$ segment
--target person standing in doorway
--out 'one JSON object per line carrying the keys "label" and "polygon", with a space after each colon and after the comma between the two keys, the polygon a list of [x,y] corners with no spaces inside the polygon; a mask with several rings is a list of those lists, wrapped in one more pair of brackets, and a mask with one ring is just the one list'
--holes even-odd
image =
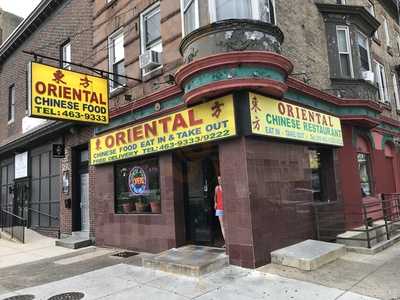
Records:
{"label": "person standing in doorway", "polygon": [[217,176],[218,183],[215,189],[214,200],[215,214],[218,218],[220,223],[221,232],[225,241],[224,221],[224,214],[223,197],[223,193],[221,184],[222,182],[221,176]]}

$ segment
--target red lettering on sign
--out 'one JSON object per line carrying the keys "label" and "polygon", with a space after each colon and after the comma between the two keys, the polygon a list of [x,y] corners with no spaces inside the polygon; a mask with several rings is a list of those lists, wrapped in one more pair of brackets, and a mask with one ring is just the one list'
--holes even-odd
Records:
{"label": "red lettering on sign", "polygon": [[125,136],[125,132],[120,132],[116,133],[116,137],[115,138],[117,147],[118,145],[119,147],[122,143],[122,145],[126,144]]}
{"label": "red lettering on sign", "polygon": [[144,138],[143,135],[143,127],[139,125],[140,126],[136,126],[132,128],[132,132],[134,141],[140,140]]}
{"label": "red lettering on sign", "polygon": [[149,123],[144,124],[144,130],[146,139],[147,138],[149,138],[151,132],[152,136],[157,136],[157,123],[156,121],[152,121],[150,125]]}
{"label": "red lettering on sign", "polygon": [[283,103],[281,102],[279,102],[278,105],[278,109],[281,115],[285,115],[285,107]]}
{"label": "red lettering on sign", "polygon": [[302,116],[302,120],[307,121],[307,111],[305,109],[301,109]]}
{"label": "red lettering on sign", "polygon": [[192,109],[188,111],[189,123],[191,127],[194,126],[195,126],[203,124],[203,120],[201,119],[196,119],[195,114],[193,109]]}
{"label": "red lettering on sign", "polygon": [[294,118],[293,111],[293,109],[291,105],[287,105],[287,112],[288,116]]}
{"label": "red lettering on sign", "polygon": [[105,140],[105,144],[107,148],[111,148],[114,147],[115,143],[114,138],[112,135],[110,135],[106,137]]}
{"label": "red lettering on sign", "polygon": [[97,96],[97,94],[93,93],[92,93],[90,101],[90,103],[94,103],[98,104],[99,102]]}
{"label": "red lettering on sign", "polygon": [[168,122],[172,121],[171,120],[171,117],[168,116],[168,117],[163,118],[159,120],[158,119],[159,124],[162,124],[163,128],[163,133],[168,133]]}
{"label": "red lettering on sign", "polygon": [[64,98],[70,100],[71,98],[71,88],[67,87],[64,87],[63,92],[63,94]]}
{"label": "red lettering on sign", "polygon": [[322,125],[327,126],[328,124],[326,118],[326,116],[324,115],[322,115]]}
{"label": "red lettering on sign", "polygon": [[57,96],[57,86],[53,84],[48,84],[48,90],[47,94],[50,96],[58,97]]}
{"label": "red lettering on sign", "polygon": [[35,88],[37,92],[37,93],[42,94],[44,94],[46,91],[46,85],[42,82],[38,81],[35,86]]}
{"label": "red lettering on sign", "polygon": [[188,128],[188,124],[187,126],[186,122],[183,117],[180,113],[179,113],[175,115],[172,130],[174,131],[178,130],[180,128]]}
{"label": "red lettering on sign", "polygon": [[310,111],[308,111],[308,118],[310,122],[315,122],[315,119],[314,112]]}
{"label": "red lettering on sign", "polygon": [[73,94],[73,99],[75,99],[81,101],[82,97],[82,93],[81,90],[79,90],[73,89],[72,96]]}
{"label": "red lettering on sign", "polygon": [[328,116],[329,122],[329,126],[332,127],[333,127],[333,125],[331,116]]}

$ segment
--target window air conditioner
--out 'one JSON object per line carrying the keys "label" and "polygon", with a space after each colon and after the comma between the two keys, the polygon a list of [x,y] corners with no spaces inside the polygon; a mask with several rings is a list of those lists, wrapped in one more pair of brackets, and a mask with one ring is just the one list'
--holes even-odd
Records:
{"label": "window air conditioner", "polygon": [[371,71],[363,71],[362,73],[362,77],[363,79],[372,83],[374,83],[374,73]]}
{"label": "window air conditioner", "polygon": [[156,51],[151,50],[147,50],[147,51],[140,55],[139,60],[139,64],[141,69],[148,68],[154,68],[160,66],[161,66],[161,53]]}

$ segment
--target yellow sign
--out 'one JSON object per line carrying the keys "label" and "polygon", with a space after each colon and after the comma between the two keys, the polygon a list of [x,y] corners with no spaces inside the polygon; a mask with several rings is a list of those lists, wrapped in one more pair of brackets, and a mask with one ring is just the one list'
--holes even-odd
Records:
{"label": "yellow sign", "polygon": [[252,133],[269,136],[304,141],[330,145],[343,146],[343,142],[340,119],[336,117],[311,110],[285,102],[259,95],[250,93],[250,103],[251,123]]}
{"label": "yellow sign", "polygon": [[135,124],[91,139],[90,144],[90,161],[92,165],[96,165],[139,156],[201,143],[209,142],[236,135],[233,98],[229,95],[203,104],[155,119],[150,120],[139,124]]}
{"label": "yellow sign", "polygon": [[109,124],[108,83],[106,79],[71,71],[33,62],[30,67],[29,82],[29,115],[33,117],[62,120],[102,124]]}

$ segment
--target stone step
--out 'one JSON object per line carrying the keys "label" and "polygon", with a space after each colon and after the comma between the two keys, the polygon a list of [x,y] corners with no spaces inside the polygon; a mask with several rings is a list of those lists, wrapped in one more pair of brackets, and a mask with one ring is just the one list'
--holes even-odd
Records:
{"label": "stone step", "polygon": [[57,240],[56,241],[56,246],[58,246],[71,249],[77,249],[87,247],[92,245],[92,240],[87,238],[82,238],[74,236],[72,236],[70,237]]}
{"label": "stone step", "polygon": [[[363,247],[368,248],[367,234],[366,232],[354,231],[350,230],[338,235],[337,234],[336,242],[343,245],[351,247]],[[373,246],[377,244],[377,231],[376,229],[374,230],[369,230],[370,245]],[[364,227],[359,227],[359,229],[363,230],[366,228]],[[369,229],[373,229],[373,227],[369,227]]]}
{"label": "stone step", "polygon": [[293,267],[302,270],[310,271],[315,270],[326,264],[331,262],[346,254],[346,250],[345,246],[333,243],[311,240],[307,240],[297,244],[274,251],[271,254],[271,259],[272,263],[285,266]]}
{"label": "stone step", "polygon": [[143,266],[149,268],[166,272],[182,275],[197,277],[220,269],[229,264],[229,261],[224,249],[209,247],[188,245],[183,247],[171,249],[156,255],[143,258]]}

